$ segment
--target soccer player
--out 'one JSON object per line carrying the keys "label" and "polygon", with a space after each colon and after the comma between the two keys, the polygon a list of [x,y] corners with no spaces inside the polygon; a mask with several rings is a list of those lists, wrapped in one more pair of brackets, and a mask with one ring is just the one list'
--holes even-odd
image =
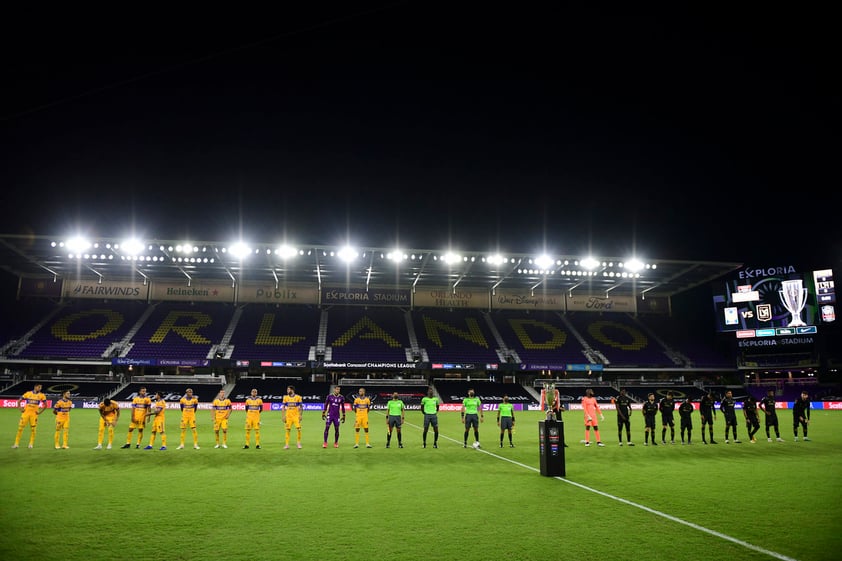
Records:
{"label": "soccer player", "polygon": [[396,428],[397,432],[398,447],[403,448],[401,432],[401,426],[405,419],[405,404],[399,397],[399,393],[393,392],[392,399],[387,402],[387,416],[386,420],[388,432],[387,437],[386,448],[389,448],[392,436],[393,428]]}
{"label": "soccer player", "polygon": [[283,396],[282,409],[284,413],[285,433],[285,444],[284,449],[289,449],[290,435],[293,425],[297,431],[297,448],[302,448],[301,438],[302,438],[301,424],[302,416],[302,407],[303,405],[301,396],[296,394],[294,386],[291,385],[287,387],[287,395]]}
{"label": "soccer player", "polygon": [[[55,449],[65,449],[69,448],[68,444],[70,419],[70,412],[74,405],[70,398],[71,392],[67,390],[63,392],[61,399],[55,402],[53,409],[53,413],[56,417],[56,428],[54,436],[54,441]],[[63,445],[60,445],[61,438],[63,435]]]}
{"label": "soccer player", "polygon": [[798,440],[798,430],[799,424],[802,428],[803,438],[804,441],[810,441],[808,434],[808,425],[810,421],[811,402],[810,402],[808,393],[803,391],[800,398],[794,402],[793,409],[793,430],[796,443]]}
{"label": "soccer player", "polygon": [[642,412],[644,419],[645,425],[644,446],[647,446],[651,435],[652,446],[657,446],[655,434],[656,426],[656,416],[659,409],[659,404],[655,402],[655,397],[654,393],[650,392],[647,397],[647,401],[644,402]]}
{"label": "soccer player", "polygon": [[161,392],[155,392],[153,403],[146,415],[153,417],[151,434],[149,444],[143,449],[148,450],[153,449],[157,435],[161,435],[161,445],[160,450],[165,451],[167,448],[166,444],[165,421],[166,403]]}
{"label": "soccer player", "polygon": [[421,399],[421,408],[423,415],[423,433],[422,437],[423,447],[426,448],[428,430],[431,425],[434,431],[434,439],[433,448],[438,448],[437,443],[439,436],[438,413],[441,401],[438,397],[434,395],[434,389],[429,386],[427,395]]}
{"label": "soccer player", "polygon": [[507,395],[503,395],[502,401],[498,408],[497,419],[497,423],[500,428],[500,447],[503,448],[504,434],[508,430],[508,438],[510,448],[514,448],[513,439],[513,430],[515,422],[514,407],[509,401],[509,397]]}
{"label": "soccer player", "polygon": [[675,403],[674,394],[672,391],[668,391],[665,397],[660,400],[659,407],[659,411],[661,412],[662,426],[662,444],[666,444],[665,438],[667,429],[669,427],[671,438],[671,444],[675,444],[675,426],[674,419]]}
{"label": "soccer player", "polygon": [[480,422],[484,422],[484,415],[482,410],[482,406],[480,398],[476,396],[473,388],[468,390],[468,395],[463,401],[461,409],[461,419],[464,424],[463,447],[467,447],[467,441],[470,430],[473,428],[475,441],[479,442],[479,426]]}
{"label": "soccer player", "polygon": [[[229,421],[232,409],[231,400],[225,396],[225,390],[220,390],[217,397],[213,400],[212,407],[212,415],[213,429],[215,437],[215,444],[214,448],[222,448],[227,449],[227,437]],[[220,443],[220,430],[222,433],[222,440]]]}
{"label": "soccer player", "polygon": [[364,430],[366,448],[372,448],[369,438],[369,412],[371,404],[371,400],[366,394],[365,388],[360,387],[358,393],[353,402],[352,408],[355,412],[355,441],[354,448],[359,448],[360,430]]}
{"label": "soccer player", "polygon": [[769,430],[773,427],[776,435],[776,439],[779,443],[784,441],[780,436],[779,425],[776,409],[776,401],[774,395],[774,390],[769,389],[766,396],[759,402],[759,408],[764,411],[765,421],[765,430],[767,437],[767,442],[773,442]]}
{"label": "soccer player", "polygon": [[340,413],[342,423],[346,421],[345,399],[341,392],[341,386],[335,385],[333,389],[333,393],[327,396],[323,406],[322,415],[322,419],[325,420],[325,425],[323,439],[323,448],[327,448],[327,443],[331,425],[333,425],[334,431],[334,448],[339,448],[338,444],[340,423]]}
{"label": "soccer player", "polygon": [[192,388],[187,388],[184,395],[180,400],[180,407],[182,412],[180,424],[180,444],[178,449],[184,449],[185,435],[188,428],[192,431],[194,449],[199,449],[196,422],[196,414],[199,402],[198,398],[193,393]]}
{"label": "soccer player", "polygon": [[600,420],[604,420],[604,416],[601,411],[592,389],[588,387],[585,397],[582,398],[581,404],[584,412],[585,430],[585,447],[590,446],[590,432],[592,428],[596,439],[597,446],[604,446],[601,440],[600,434],[598,426],[597,416],[599,416]]}
{"label": "soccer player", "polygon": [[147,413],[152,404],[151,400],[147,395],[147,391],[146,387],[140,387],[138,394],[132,399],[132,414],[129,426],[126,442],[121,448],[125,449],[131,447],[132,433],[137,427],[138,433],[136,448],[139,448],[142,439],[147,417]]}
{"label": "soccer player", "polygon": [[757,409],[758,407],[756,399],[753,395],[749,394],[743,402],[743,411],[746,422],[746,426],[751,444],[752,443],[756,443],[757,441],[754,435],[759,431],[760,427]]}
{"label": "soccer player", "polygon": [[99,405],[98,409],[100,415],[99,424],[97,446],[93,449],[98,450],[102,449],[102,444],[106,428],[108,432],[108,439],[106,449],[111,449],[114,437],[115,427],[120,415],[120,409],[118,403],[106,397]]}
{"label": "soccer player", "polygon": [[718,444],[714,439],[714,430],[713,425],[716,417],[715,402],[711,391],[704,395],[700,401],[699,407],[701,422],[701,433],[703,444],[707,444],[705,437],[705,427],[708,426],[710,441],[711,444]]}
{"label": "soccer player", "polygon": [[245,401],[246,416],[245,429],[245,440],[244,449],[248,449],[251,442],[251,431],[254,430],[255,438],[255,448],[260,450],[261,446],[260,435],[261,414],[263,406],[263,400],[258,394],[258,390],[254,387]]}
{"label": "soccer player", "polygon": [[619,446],[623,446],[623,431],[625,428],[627,442],[628,446],[635,446],[631,440],[630,431],[630,417],[632,413],[631,405],[632,401],[627,395],[626,389],[622,388],[618,397],[615,401],[617,416],[617,424],[618,430]]}
{"label": "soccer player", "polygon": [[21,410],[21,415],[17,432],[12,448],[17,449],[24,429],[28,424],[30,431],[28,448],[33,448],[37,429],[38,416],[44,411],[45,407],[46,396],[41,390],[43,385],[37,382],[31,391],[28,391],[23,394],[19,402]]}
{"label": "soccer player", "polygon": [[720,404],[720,410],[724,415],[726,428],[725,431],[725,443],[729,445],[729,429],[732,429],[733,433],[733,443],[742,443],[737,437],[737,421],[735,409],[736,403],[731,390],[727,390],[723,399]]}
{"label": "soccer player", "polygon": [[686,443],[691,445],[692,433],[692,413],[695,411],[691,399],[688,395],[678,408],[680,419],[680,428],[681,444],[685,445],[685,431],[687,438]]}

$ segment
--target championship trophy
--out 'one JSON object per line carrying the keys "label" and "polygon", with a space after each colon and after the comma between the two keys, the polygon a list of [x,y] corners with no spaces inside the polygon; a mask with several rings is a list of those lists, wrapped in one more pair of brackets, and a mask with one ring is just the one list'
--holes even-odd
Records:
{"label": "championship trophy", "polygon": [[541,403],[546,415],[546,420],[557,421],[556,411],[559,409],[559,395],[553,383],[549,382],[545,382],[541,397]]}
{"label": "championship trophy", "polygon": [[792,320],[787,327],[805,326],[806,325],[801,318],[801,312],[806,305],[807,289],[803,287],[801,278],[795,280],[790,280],[782,281],[779,293],[782,303],[785,309],[792,314]]}

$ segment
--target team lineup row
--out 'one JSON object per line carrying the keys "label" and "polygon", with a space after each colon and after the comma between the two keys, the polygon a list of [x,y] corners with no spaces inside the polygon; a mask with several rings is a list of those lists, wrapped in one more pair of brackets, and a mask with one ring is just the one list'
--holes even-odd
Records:
{"label": "team lineup row", "polygon": [[[131,403],[131,417],[125,443],[120,448],[130,448],[137,429],[136,448],[140,448],[148,418],[152,417],[150,441],[143,449],[154,450],[157,437],[161,437],[160,450],[167,450],[167,436],[165,428],[166,402],[159,391],[150,398],[145,387],[141,387]],[[29,449],[34,447],[39,416],[44,412],[46,397],[41,391],[41,384],[36,384],[32,390],[25,392],[21,398],[21,416],[13,447],[18,449],[25,427],[30,426]],[[325,400],[322,409],[322,418],[325,422],[322,447],[327,449],[331,428],[333,429],[333,446],[339,448],[339,428],[346,418],[346,398],[342,395],[340,386],[334,386],[333,391]],[[284,449],[290,449],[292,432],[295,428],[295,446],[302,449],[302,432],[301,427],[303,404],[301,396],[296,394],[294,386],[288,386],[281,405],[285,434]],[[106,397],[98,406],[100,417],[96,449],[112,449],[115,430],[122,411],[118,403]],[[228,429],[233,404],[221,389],[210,407],[216,448],[228,448]],[[360,388],[349,406],[354,414],[355,448],[359,447],[362,432],[365,448],[372,448],[369,433],[369,412],[372,400],[366,394],[365,388]],[[261,449],[260,429],[263,401],[255,388],[245,400],[245,448],[251,447],[253,431],[255,448]],[[187,430],[191,431],[194,449],[199,449],[196,419],[199,400],[188,387],[180,401],[181,412],[179,449],[184,449]],[[465,427],[463,446],[467,447],[468,437],[472,429],[475,442],[479,443],[479,423],[485,420],[481,402],[472,388],[462,403],[461,417]],[[56,449],[68,449],[70,413],[74,406],[68,390],[54,404],[52,410],[56,418],[54,445]],[[391,446],[392,437],[395,432],[398,447],[403,448],[401,428],[405,420],[406,407],[396,391],[386,405],[387,449]],[[433,429],[433,448],[438,448],[439,429],[438,416],[441,401],[430,387],[427,394],[421,401],[421,408],[424,418],[423,445],[426,449],[429,429]],[[510,447],[514,447],[512,433],[515,422],[514,408],[505,395],[497,411],[501,448],[506,431]]]}
{"label": "team lineup row", "polygon": [[[148,418],[152,417],[150,440],[144,449],[152,451],[160,434],[160,450],[167,450],[165,423],[166,402],[159,391],[151,399],[143,386],[132,400],[132,411],[126,441],[120,448],[130,448],[137,429],[136,448],[140,448]],[[667,444],[666,435],[669,430],[671,444],[675,444],[674,395],[670,392],[657,403],[652,392],[641,408],[645,423],[644,446],[656,445],[656,416],[661,413],[661,444]],[[750,395],[744,400],[742,410],[750,442],[754,443],[760,428],[758,411],[764,412],[767,441],[772,442],[771,430],[777,442],[782,442],[773,393],[771,389],[759,403]],[[18,449],[25,427],[30,426],[29,448],[34,448],[38,419],[45,409],[46,396],[42,392],[40,383],[21,397],[21,416],[13,447]],[[346,418],[346,397],[342,395],[340,386],[334,386],[333,393],[327,396],[322,408],[322,418],[325,422],[322,447],[327,448],[332,427],[334,447],[339,448],[339,428]],[[288,386],[281,405],[285,434],[284,449],[290,449],[292,432],[295,428],[295,447],[302,448],[302,399],[293,386]],[[99,425],[96,449],[112,449],[115,429],[121,413],[120,404],[107,398],[99,404]],[[216,448],[228,448],[228,429],[233,404],[221,389],[210,408]],[[475,446],[479,446],[479,427],[484,418],[481,401],[472,388],[463,400],[460,415],[464,426],[463,447],[468,447],[468,437],[473,433]],[[362,432],[365,447],[372,448],[369,433],[369,412],[372,400],[366,394],[365,388],[360,388],[349,405],[354,415],[354,449],[359,447]],[[245,400],[245,449],[253,444],[258,450],[261,446],[260,431],[263,402],[255,388]],[[200,401],[188,387],[180,401],[181,412],[179,449],[184,449],[187,430],[191,431],[194,449],[199,449],[196,416]],[[70,417],[74,405],[67,390],[51,409],[56,418],[54,445],[56,449],[68,449]],[[591,431],[598,446],[604,446],[597,419],[605,420],[592,390],[588,389],[582,400],[585,429],[583,444],[591,446]],[[426,448],[429,429],[433,429],[433,449],[438,447],[439,434],[438,413],[441,401],[430,387],[421,401],[423,420],[422,446]],[[403,448],[401,428],[405,420],[406,406],[396,391],[386,405],[387,449],[391,446],[393,431],[399,448]],[[633,401],[623,388],[615,401],[619,445],[623,446],[624,432],[627,446],[633,446],[630,421]],[[718,407],[725,420],[725,443],[741,443],[737,435],[736,401],[729,389]],[[718,444],[714,439],[715,404],[713,395],[709,393],[699,403],[702,442],[707,445],[706,428],[710,444]],[[504,395],[497,411],[500,448],[507,434],[509,447],[513,447],[514,407]],[[799,428],[807,442],[811,407],[808,394],[804,391],[793,407],[793,432],[797,442]],[[692,444],[694,406],[688,397],[678,406],[681,444]],[[561,419],[562,411],[557,389],[541,396],[541,407],[549,418]]]}

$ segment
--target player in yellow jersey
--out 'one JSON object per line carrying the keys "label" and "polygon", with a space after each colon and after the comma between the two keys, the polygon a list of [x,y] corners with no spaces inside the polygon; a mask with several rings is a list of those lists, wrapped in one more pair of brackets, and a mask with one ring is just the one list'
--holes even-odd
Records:
{"label": "player in yellow jersey", "polygon": [[302,439],[301,425],[302,415],[302,400],[301,396],[296,394],[294,386],[287,386],[287,395],[283,396],[282,409],[284,414],[285,432],[285,444],[284,449],[289,449],[290,435],[293,425],[297,430],[297,448],[302,448],[301,438]]}
{"label": "player in yellow jersey", "polygon": [[147,415],[153,417],[152,426],[152,432],[149,443],[144,449],[149,450],[153,450],[157,434],[161,435],[161,445],[160,450],[165,451],[167,447],[165,428],[165,414],[167,406],[165,401],[161,392],[156,392],[151,406]]}
{"label": "player in yellow jersey", "polygon": [[184,449],[184,444],[186,431],[189,427],[192,432],[194,449],[199,449],[196,425],[196,414],[199,402],[197,397],[193,393],[192,388],[187,388],[184,395],[180,400],[180,405],[182,413],[180,427],[180,444],[178,449]]}
{"label": "player in yellow jersey", "polygon": [[120,415],[120,409],[118,403],[106,397],[99,405],[98,409],[100,414],[97,446],[93,449],[97,450],[102,449],[102,444],[106,428],[108,431],[108,439],[106,448],[111,450],[116,425]]}
{"label": "player in yellow jersey", "polygon": [[41,393],[42,384],[38,383],[34,385],[33,390],[25,392],[22,396],[19,402],[21,410],[21,415],[14,443],[11,448],[18,448],[21,437],[25,427],[30,426],[30,435],[28,448],[33,448],[37,429],[38,416],[44,411],[46,398],[45,394]]}
{"label": "player in yellow jersey", "polygon": [[353,399],[352,408],[355,413],[355,441],[354,448],[359,448],[360,433],[360,429],[364,430],[366,448],[372,448],[369,437],[369,412],[371,404],[371,400],[366,394],[366,389],[361,387],[358,391],[358,395]]}
{"label": "player in yellow jersey", "polygon": [[131,448],[132,433],[137,427],[138,433],[136,448],[139,448],[143,438],[143,433],[146,423],[147,414],[152,404],[152,400],[148,397],[146,387],[141,387],[137,395],[132,399],[132,414],[129,426],[126,442],[121,448]]}
{"label": "player in yellow jersey", "polygon": [[255,436],[255,448],[260,450],[260,418],[263,405],[263,400],[258,394],[258,389],[252,389],[250,395],[245,401],[246,414],[245,433],[245,442],[244,449],[248,449],[251,441],[251,431],[254,430]]}
{"label": "player in yellow jersey", "polygon": [[[70,412],[74,405],[70,398],[71,392],[66,389],[60,399],[54,403],[53,413],[56,417],[56,428],[54,436],[54,441],[55,449],[65,449],[69,448],[68,444],[70,419]],[[60,444],[63,436],[63,445]]]}
{"label": "player in yellow jersey", "polygon": [[[212,415],[213,425],[213,429],[215,436],[215,444],[214,448],[227,448],[227,437],[229,420],[232,409],[230,399],[226,398],[224,390],[220,390],[217,398],[213,402]],[[220,444],[220,431],[222,431],[222,441]]]}

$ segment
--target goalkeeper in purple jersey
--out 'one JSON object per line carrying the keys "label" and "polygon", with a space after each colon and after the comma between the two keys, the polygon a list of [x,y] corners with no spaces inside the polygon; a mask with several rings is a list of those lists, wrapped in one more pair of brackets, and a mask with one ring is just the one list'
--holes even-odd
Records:
{"label": "goalkeeper in purple jersey", "polygon": [[340,417],[343,424],[346,416],[345,407],[345,399],[341,392],[341,387],[337,385],[333,389],[333,393],[328,395],[323,405],[322,415],[322,419],[326,421],[324,432],[323,444],[323,448],[328,448],[328,438],[331,425],[334,427],[334,447],[338,448]]}

